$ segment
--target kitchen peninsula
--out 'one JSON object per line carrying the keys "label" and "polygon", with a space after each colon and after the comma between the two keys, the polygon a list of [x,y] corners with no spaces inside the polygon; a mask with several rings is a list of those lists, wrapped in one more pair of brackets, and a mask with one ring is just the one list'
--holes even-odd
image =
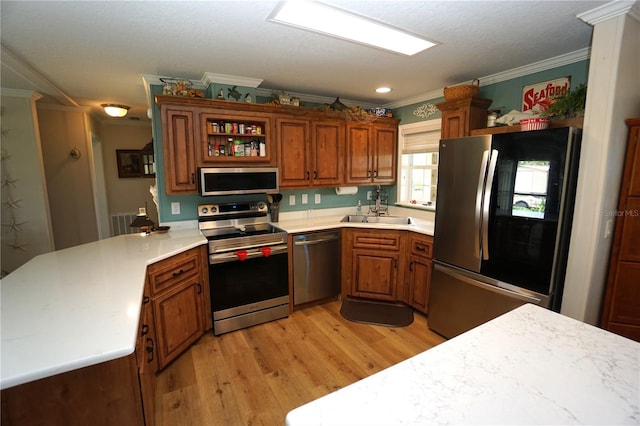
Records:
{"label": "kitchen peninsula", "polygon": [[286,426],[319,425],[368,425],[495,424],[637,424],[640,420],[640,344],[633,341],[533,305],[527,304],[407,360],[353,384],[293,410],[286,417]]}

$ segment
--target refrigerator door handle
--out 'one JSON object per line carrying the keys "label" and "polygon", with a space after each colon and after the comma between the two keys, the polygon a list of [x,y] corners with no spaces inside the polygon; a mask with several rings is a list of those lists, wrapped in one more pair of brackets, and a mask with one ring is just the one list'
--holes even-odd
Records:
{"label": "refrigerator door handle", "polygon": [[487,283],[482,282],[457,272],[451,268],[438,264],[434,264],[434,269],[463,282],[498,294],[507,294],[511,297],[533,304],[540,305],[541,299],[532,295],[525,294]]}
{"label": "refrigerator door handle", "polygon": [[475,234],[474,249],[475,257],[480,260],[481,254],[481,239],[480,241],[482,218],[482,208],[484,184],[489,160],[489,150],[484,150],[481,162],[480,173],[478,179],[474,218],[474,236]]}
{"label": "refrigerator door handle", "polygon": [[491,152],[489,168],[487,175],[486,184],[484,190],[483,202],[482,225],[482,255],[484,260],[489,260],[489,242],[488,233],[489,213],[493,181],[497,164],[498,156],[498,151],[494,149]]}

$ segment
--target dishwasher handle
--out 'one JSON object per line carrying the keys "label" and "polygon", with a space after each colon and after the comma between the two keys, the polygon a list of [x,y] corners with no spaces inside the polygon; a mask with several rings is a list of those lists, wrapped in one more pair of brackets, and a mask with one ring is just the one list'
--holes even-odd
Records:
{"label": "dishwasher handle", "polygon": [[306,246],[320,244],[340,239],[340,235],[334,235],[324,238],[317,239],[311,240],[306,240],[294,241],[293,245],[298,246]]}

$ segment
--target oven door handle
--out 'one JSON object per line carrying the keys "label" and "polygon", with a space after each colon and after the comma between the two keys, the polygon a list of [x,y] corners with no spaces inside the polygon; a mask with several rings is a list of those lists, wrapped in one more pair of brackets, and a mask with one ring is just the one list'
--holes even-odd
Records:
{"label": "oven door handle", "polygon": [[[209,256],[209,264],[217,264],[231,262],[240,260],[236,254],[237,250],[223,253],[215,254]],[[255,258],[266,257],[259,248],[251,251],[247,251],[245,260]],[[286,253],[288,249],[286,245],[279,246],[273,246],[269,248],[271,248],[270,257],[278,254]]]}

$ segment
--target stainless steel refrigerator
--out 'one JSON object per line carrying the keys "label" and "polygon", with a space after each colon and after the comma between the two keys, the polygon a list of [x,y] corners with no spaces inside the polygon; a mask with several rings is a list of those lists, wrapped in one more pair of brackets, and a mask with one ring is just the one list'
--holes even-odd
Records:
{"label": "stainless steel refrigerator", "polygon": [[525,303],[533,303],[556,311],[560,310],[575,197],[581,135],[579,128],[561,128],[440,140],[434,244],[434,264],[430,290],[428,324],[431,329],[449,339]]}

